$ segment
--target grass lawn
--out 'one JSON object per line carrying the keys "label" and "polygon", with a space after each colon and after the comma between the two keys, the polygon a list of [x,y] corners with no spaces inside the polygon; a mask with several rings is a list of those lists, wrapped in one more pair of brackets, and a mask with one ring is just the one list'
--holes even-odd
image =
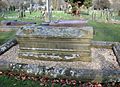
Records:
{"label": "grass lawn", "polygon": [[5,20],[5,18],[0,17],[0,21]]}
{"label": "grass lawn", "polygon": [[0,45],[9,40],[10,39],[14,38],[15,36],[15,31],[11,31],[7,32],[0,32]]}
{"label": "grass lawn", "polygon": [[[18,13],[14,12],[7,12],[6,15],[6,19],[3,20],[17,20],[24,21],[28,22],[26,21],[31,22],[36,22],[38,24],[42,24],[40,23],[44,22],[44,17],[43,19],[42,15],[40,11],[34,11],[36,12],[32,12],[31,16],[28,11],[27,13],[26,11],[26,17],[22,18],[18,18],[17,15],[18,17]],[[50,19],[55,20],[67,20],[80,19],[80,17],[72,16],[71,14],[67,14],[62,11],[56,11],[52,12],[52,18]]]}
{"label": "grass lawn", "polygon": [[[2,76],[0,76],[0,87],[48,87],[52,87],[52,85],[50,81],[47,85],[48,86],[41,86],[40,83],[41,82],[30,80],[19,80],[14,77]],[[61,87],[61,85],[59,84],[54,84],[54,87]],[[72,87],[70,86],[64,86],[67,87]]]}
{"label": "grass lawn", "polygon": [[88,24],[88,25],[93,26],[95,33],[93,40],[100,41],[115,41],[120,42],[120,25],[118,24],[114,24],[104,23],[94,22],[90,21]]}
{"label": "grass lawn", "polygon": [[0,87],[41,87],[39,83],[40,82],[30,81],[32,80],[28,80],[22,81],[24,80],[18,80],[13,77],[4,76],[0,76]]}
{"label": "grass lawn", "polygon": [[116,20],[120,20],[120,16],[116,16],[115,18]]}
{"label": "grass lawn", "polygon": [[53,12],[52,15],[52,20],[78,20],[82,18],[78,16],[73,16],[70,14],[65,13],[62,11],[56,11],[58,12]]}
{"label": "grass lawn", "polygon": [[[35,23],[39,24],[43,22],[44,21],[40,19],[42,19],[41,16],[41,12],[32,12],[31,16],[27,11],[26,13],[26,17],[22,18],[18,18],[18,12],[6,12],[5,15],[5,19],[3,20],[16,20],[20,21],[33,22],[37,22]],[[1,21],[1,20],[0,19],[0,21]]]}
{"label": "grass lawn", "polygon": [[[90,22],[89,20],[88,25],[93,26],[95,33],[93,40],[100,41],[115,41],[120,42],[120,25],[116,24],[102,23],[95,22],[91,21]],[[90,19],[90,16],[88,15],[82,13],[84,12],[81,12],[81,16],[80,17],[76,16],[72,16],[71,14],[67,14],[61,11],[56,11],[58,12],[53,12],[52,15],[52,20],[70,20],[81,19],[85,18],[86,19]],[[25,21],[36,22],[37,24],[41,24],[44,20],[44,18],[42,18],[41,13],[39,10],[38,12],[34,12],[30,15],[29,13],[26,13],[26,17],[22,18],[23,19],[17,18],[9,18],[5,20],[20,20]],[[9,34],[3,33],[4,34],[0,33],[1,38],[0,36],[0,42],[1,42],[5,39],[1,39],[2,38],[4,37],[7,38],[10,36],[8,35],[12,36],[11,35],[10,33],[12,33],[11,31]],[[8,13],[5,14],[8,16],[13,16],[11,17],[17,16],[18,13],[12,12]],[[120,17],[116,16],[118,17],[115,17],[119,19]]]}

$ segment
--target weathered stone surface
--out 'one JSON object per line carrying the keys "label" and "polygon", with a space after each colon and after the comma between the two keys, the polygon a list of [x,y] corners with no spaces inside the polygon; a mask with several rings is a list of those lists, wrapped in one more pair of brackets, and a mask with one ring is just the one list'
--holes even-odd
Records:
{"label": "weathered stone surface", "polygon": [[18,37],[27,37],[25,38],[30,37],[34,37],[32,36],[36,37],[47,38],[52,38],[50,37],[55,38],[77,38],[75,39],[80,38],[93,38],[93,28],[91,27],[79,27],[81,28],[75,27],[52,27],[48,26],[44,27],[40,26],[26,26],[22,28],[21,29],[17,34],[18,35],[20,36]]}
{"label": "weathered stone surface", "polygon": [[88,21],[84,20],[59,20],[57,21],[51,21],[53,22],[49,23],[49,26],[60,27],[81,27],[86,26],[86,25]]}
{"label": "weathered stone surface", "polygon": [[8,62],[4,61],[0,61],[0,70],[9,70],[9,66]]}
{"label": "weathered stone surface", "polygon": [[11,26],[20,26],[30,24],[37,24],[33,22],[27,22],[14,20],[4,20],[0,22],[2,24],[0,25]]}
{"label": "weathered stone surface", "polygon": [[91,44],[93,47],[100,48],[110,48],[110,49],[115,45],[119,44],[119,42],[112,42],[100,41],[92,41]]}
{"label": "weathered stone surface", "polygon": [[120,44],[118,44],[114,46],[113,49],[114,52],[116,56],[117,60],[119,64],[120,67]]}
{"label": "weathered stone surface", "polygon": [[91,61],[90,57],[91,55],[91,50],[90,52],[91,44],[91,40],[93,37],[93,28],[91,27],[80,27],[82,28],[74,27],[51,27],[31,26],[25,26],[27,27],[23,27],[19,32],[18,30],[17,36],[17,40],[19,44],[20,48],[19,55],[20,58],[30,58],[34,59],[51,60],[68,60],[73,61],[74,59],[77,60],[87,61]]}
{"label": "weathered stone surface", "polygon": [[10,31],[17,30],[22,27],[20,26],[0,26],[0,31],[3,31],[1,32],[6,31]]}
{"label": "weathered stone surface", "polygon": [[11,48],[12,47],[16,45],[17,43],[18,42],[14,39],[12,39],[8,41],[7,42],[0,46],[0,55],[1,55]]}
{"label": "weathered stone surface", "polygon": [[[74,79],[84,81],[94,81],[103,82],[111,80],[118,81],[118,80],[120,76],[120,70],[110,70],[108,69],[107,71],[107,69],[103,71],[95,69],[83,69],[75,68],[77,69],[73,68],[57,67],[56,66],[52,67],[46,66],[42,66],[34,64],[29,64],[15,63],[5,62],[4,65],[1,66],[4,67],[8,66],[6,70],[3,69],[5,68],[0,68],[0,70],[6,71],[8,70],[14,72],[20,73],[23,72],[29,75],[31,74],[34,75],[43,76],[47,76],[51,78],[63,78]],[[0,63],[1,65],[1,60]]]}

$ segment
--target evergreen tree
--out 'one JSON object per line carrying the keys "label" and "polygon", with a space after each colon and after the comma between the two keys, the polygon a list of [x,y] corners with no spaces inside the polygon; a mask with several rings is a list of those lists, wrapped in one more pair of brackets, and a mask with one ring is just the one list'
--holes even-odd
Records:
{"label": "evergreen tree", "polygon": [[84,3],[84,5],[88,8],[92,6],[92,0],[85,0]]}

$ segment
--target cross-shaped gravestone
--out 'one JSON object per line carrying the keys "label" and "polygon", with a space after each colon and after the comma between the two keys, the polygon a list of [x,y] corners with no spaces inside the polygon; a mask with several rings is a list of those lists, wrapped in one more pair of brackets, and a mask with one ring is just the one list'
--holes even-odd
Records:
{"label": "cross-shaped gravestone", "polygon": [[51,20],[51,7],[50,9],[51,5],[51,0],[46,0],[46,7],[45,18],[45,22],[50,22]]}

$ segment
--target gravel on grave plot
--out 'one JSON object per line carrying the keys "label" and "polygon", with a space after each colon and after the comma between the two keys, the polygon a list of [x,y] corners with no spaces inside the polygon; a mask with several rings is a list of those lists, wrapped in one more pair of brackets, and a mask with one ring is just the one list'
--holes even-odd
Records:
{"label": "gravel on grave plot", "polygon": [[52,67],[56,66],[57,67],[66,67],[71,68],[69,67],[73,68],[86,69],[92,69],[107,70],[105,69],[115,70],[117,69],[118,70],[120,69],[120,65],[119,67],[117,60],[116,62],[116,58],[112,50],[113,49],[99,48],[91,48],[92,56],[92,62],[84,62],[80,61],[70,62],[63,62],[47,61],[36,60],[28,59],[24,59],[18,58],[17,51],[18,53],[18,48],[19,46],[18,45],[11,48],[11,49],[2,55],[0,57],[0,61],[14,62],[17,63],[33,64],[38,64],[42,66],[47,66]]}

